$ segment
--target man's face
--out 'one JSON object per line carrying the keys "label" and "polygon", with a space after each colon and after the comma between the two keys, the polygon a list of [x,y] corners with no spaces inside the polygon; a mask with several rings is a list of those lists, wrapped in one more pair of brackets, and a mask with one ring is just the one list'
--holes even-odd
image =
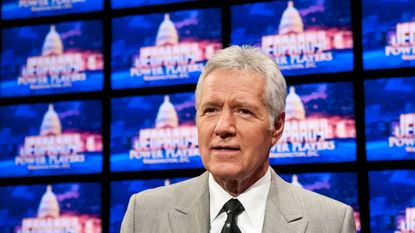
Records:
{"label": "man's face", "polygon": [[264,88],[265,81],[260,74],[254,72],[242,71],[215,70],[206,77],[201,85],[202,90],[198,105],[196,123],[198,130],[198,136],[200,151],[205,168],[213,174],[217,178],[225,180],[229,179],[246,180],[253,178],[259,174],[262,175],[267,171],[269,164],[268,160],[269,148],[276,143],[281,135],[283,128],[284,117],[279,117],[275,124],[273,124],[275,129],[270,130],[269,113],[263,102]]}

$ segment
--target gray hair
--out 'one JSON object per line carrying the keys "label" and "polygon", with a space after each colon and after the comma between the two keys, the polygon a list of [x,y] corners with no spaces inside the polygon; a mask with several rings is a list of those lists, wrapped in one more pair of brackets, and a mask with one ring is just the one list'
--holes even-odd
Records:
{"label": "gray hair", "polygon": [[287,92],[286,82],[278,67],[270,57],[263,53],[260,49],[250,46],[245,45],[241,46],[237,46],[233,45],[218,52],[210,58],[203,70],[197,84],[195,93],[196,99],[196,110],[199,106],[200,97],[202,90],[201,88],[203,80],[212,72],[219,69],[223,70],[238,71],[242,70],[251,71],[261,74],[261,76],[265,78],[265,92],[263,101],[269,112],[270,116],[270,123],[273,129],[273,123],[278,116],[285,110],[285,103]]}

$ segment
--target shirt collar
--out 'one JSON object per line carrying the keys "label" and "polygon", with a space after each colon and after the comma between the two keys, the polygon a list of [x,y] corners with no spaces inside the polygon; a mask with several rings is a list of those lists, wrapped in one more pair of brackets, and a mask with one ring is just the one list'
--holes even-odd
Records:
{"label": "shirt collar", "polygon": [[[269,168],[265,175],[244,192],[237,197],[236,198],[241,202],[244,207],[247,214],[252,223],[259,223],[264,213],[267,198],[271,181],[271,173]],[[210,223],[219,215],[221,210],[223,206],[229,199],[234,198],[228,193],[214,180],[213,176],[209,172],[209,180],[208,180],[210,199]]]}
{"label": "shirt collar", "polygon": [[215,218],[219,215],[220,211],[225,203],[230,199],[233,198],[230,194],[225,191],[214,179],[211,173],[209,173],[209,180],[208,180],[210,199],[210,223],[212,223]]}

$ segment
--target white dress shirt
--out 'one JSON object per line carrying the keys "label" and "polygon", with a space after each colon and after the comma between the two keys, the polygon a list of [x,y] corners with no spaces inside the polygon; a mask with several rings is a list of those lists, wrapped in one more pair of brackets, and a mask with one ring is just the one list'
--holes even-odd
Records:
{"label": "white dress shirt", "polygon": [[[269,168],[265,175],[248,189],[237,197],[236,197],[241,203],[245,209],[237,218],[237,224],[242,233],[261,233],[263,225],[267,198],[271,181],[271,173]],[[209,172],[209,177],[208,184],[209,182],[210,205],[210,233],[220,233],[226,220],[227,216],[226,212],[219,213],[223,206],[229,199],[234,198],[228,193],[214,180],[213,176]]]}

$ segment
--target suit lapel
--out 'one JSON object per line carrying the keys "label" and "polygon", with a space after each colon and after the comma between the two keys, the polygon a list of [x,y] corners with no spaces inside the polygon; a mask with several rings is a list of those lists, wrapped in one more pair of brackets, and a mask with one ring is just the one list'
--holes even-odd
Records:
{"label": "suit lapel", "polygon": [[208,173],[206,172],[200,176],[196,178],[192,185],[189,185],[189,189],[183,190],[183,192],[178,195],[179,200],[174,211],[169,212],[169,222],[173,233],[193,232],[208,233],[210,224],[209,210],[210,210],[209,202],[208,179]]}
{"label": "suit lapel", "polygon": [[270,189],[267,200],[266,210],[263,228],[263,233],[281,232],[282,233],[301,233],[305,232],[308,224],[308,220],[304,219],[303,216],[302,209],[299,203],[296,199],[290,188],[290,186],[277,175],[274,170],[271,170],[272,175]]}
{"label": "suit lapel", "polygon": [[[304,218],[302,208],[296,198],[289,185],[278,176],[273,169],[271,172],[271,183],[267,201],[264,223],[262,233],[305,233],[308,224],[308,220]],[[210,224],[209,210],[210,210],[209,202],[208,179],[208,173],[206,172],[198,177],[190,184],[188,189],[185,189],[178,193],[178,201],[175,209],[168,212],[170,226],[172,233],[196,232],[201,233],[208,233]]]}

